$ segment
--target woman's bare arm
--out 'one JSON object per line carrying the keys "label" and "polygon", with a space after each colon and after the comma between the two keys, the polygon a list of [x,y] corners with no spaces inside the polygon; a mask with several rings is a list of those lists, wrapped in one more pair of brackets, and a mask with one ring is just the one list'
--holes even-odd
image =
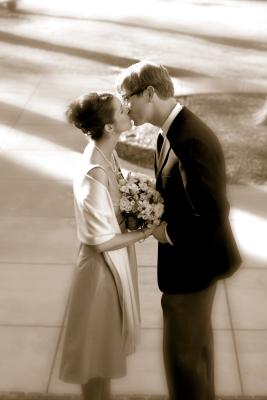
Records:
{"label": "woman's bare arm", "polygon": [[115,237],[101,244],[97,245],[95,245],[96,251],[101,252],[115,250],[122,248],[135,243],[141,240],[145,239],[152,234],[154,228],[143,228],[145,229],[140,229],[136,231],[128,232],[115,235]]}

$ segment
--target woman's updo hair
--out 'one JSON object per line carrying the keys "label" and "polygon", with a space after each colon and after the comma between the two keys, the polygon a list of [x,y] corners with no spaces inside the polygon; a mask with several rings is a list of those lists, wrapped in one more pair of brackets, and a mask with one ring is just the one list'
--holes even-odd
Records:
{"label": "woman's updo hair", "polygon": [[112,100],[114,96],[110,93],[100,92],[92,92],[81,96],[72,102],[69,106],[66,113],[67,118],[68,122],[72,124],[83,131],[83,133],[89,136],[93,139],[98,139],[103,135],[104,129],[105,124],[113,122],[114,111],[112,103]]}

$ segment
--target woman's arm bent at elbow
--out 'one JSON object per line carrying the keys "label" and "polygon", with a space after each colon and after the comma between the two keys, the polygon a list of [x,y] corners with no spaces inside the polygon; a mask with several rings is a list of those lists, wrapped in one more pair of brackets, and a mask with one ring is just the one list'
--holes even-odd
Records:
{"label": "woman's arm bent at elbow", "polygon": [[[116,235],[111,239],[105,242],[95,246],[96,250],[100,253],[106,251],[116,250],[125,247],[134,243],[138,241],[146,239],[153,232],[154,228],[144,228],[139,230],[132,232],[121,233]],[[88,175],[92,176],[96,180],[104,185],[108,190],[108,178],[104,170],[97,166],[89,171]]]}
{"label": "woman's arm bent at elbow", "polygon": [[98,245],[95,245],[96,250],[100,253],[106,251],[110,251],[120,249],[126,247],[139,241],[145,239],[153,233],[154,227],[150,228],[146,228],[140,229],[136,231],[128,232],[115,235],[115,237],[105,242]]}

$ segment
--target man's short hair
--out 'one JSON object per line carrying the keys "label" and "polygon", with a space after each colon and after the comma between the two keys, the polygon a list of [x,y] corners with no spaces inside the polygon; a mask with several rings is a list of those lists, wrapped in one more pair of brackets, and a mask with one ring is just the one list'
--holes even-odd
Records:
{"label": "man's short hair", "polygon": [[116,82],[116,88],[119,93],[121,93],[123,89],[129,91],[130,93],[133,92],[145,90],[149,86],[153,86],[158,96],[162,99],[166,99],[174,96],[174,86],[169,74],[166,68],[162,65],[158,64],[148,61],[142,61],[132,65],[123,71],[119,76]]}

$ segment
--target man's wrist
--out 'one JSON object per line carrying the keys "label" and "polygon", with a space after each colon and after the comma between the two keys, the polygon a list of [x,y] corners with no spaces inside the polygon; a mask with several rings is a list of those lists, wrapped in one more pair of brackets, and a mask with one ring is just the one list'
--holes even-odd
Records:
{"label": "man's wrist", "polygon": [[165,229],[165,235],[167,240],[169,244],[173,246],[173,243],[168,234],[167,229],[167,224],[166,222]]}

